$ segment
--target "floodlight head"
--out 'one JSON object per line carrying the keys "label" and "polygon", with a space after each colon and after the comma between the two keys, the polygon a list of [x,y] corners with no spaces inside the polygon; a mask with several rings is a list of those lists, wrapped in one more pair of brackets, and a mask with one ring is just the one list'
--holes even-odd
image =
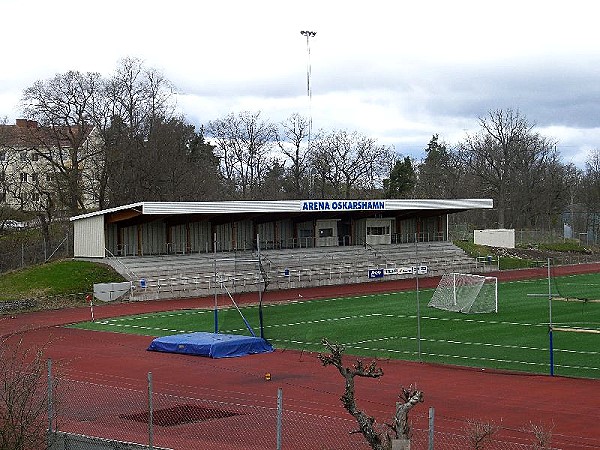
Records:
{"label": "floodlight head", "polygon": [[308,37],[312,37],[316,36],[316,32],[312,31],[306,31],[302,30],[304,31],[300,31],[301,35]]}

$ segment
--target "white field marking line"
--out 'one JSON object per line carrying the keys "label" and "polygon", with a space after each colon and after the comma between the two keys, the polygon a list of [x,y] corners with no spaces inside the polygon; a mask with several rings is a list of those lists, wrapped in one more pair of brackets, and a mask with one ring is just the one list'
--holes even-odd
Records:
{"label": "white field marking line", "polygon": [[546,323],[537,324],[514,322],[505,321],[485,320],[468,319],[458,318],[446,318],[426,316],[422,316],[421,319],[435,320],[446,321],[465,322],[481,324],[491,324],[510,325],[525,326],[532,327],[530,326],[541,327],[546,327],[549,325]]}
{"label": "white field marking line", "polygon": [[[482,320],[459,318],[446,318],[426,316],[421,316],[421,319],[437,320],[444,321],[466,322],[482,324],[493,324],[508,325],[547,327],[547,323],[536,324],[504,321],[486,320]],[[407,293],[407,291],[396,293],[388,293],[376,295],[376,294],[367,295],[356,297],[343,297],[328,299],[319,299],[302,301],[294,300],[288,303],[306,304],[313,302],[325,302],[329,301],[376,297],[382,295],[395,295],[405,293]],[[380,314],[381,316],[399,318],[416,318],[416,315],[392,314]],[[271,304],[268,306],[281,306],[277,304]]]}
{"label": "white field marking line", "polygon": [[152,319],[155,318],[162,318],[187,316],[191,315],[211,313],[214,311],[212,310],[187,310],[184,312],[174,312],[153,314],[149,315],[120,317],[105,319],[96,323],[104,323],[132,321]]}
{"label": "white field marking line", "polygon": [[415,291],[400,291],[398,292],[385,293],[375,294],[367,294],[358,296],[342,297],[336,297],[324,299],[314,299],[300,300],[294,299],[284,303],[271,303],[263,306],[277,306],[283,304],[292,304],[296,305],[309,304],[313,302],[325,302],[344,301],[360,299],[379,297],[386,296],[390,296],[405,295],[414,294]]}
{"label": "white field marking line", "polygon": [[386,337],[380,337],[371,339],[367,339],[359,341],[348,343],[348,345],[359,345],[367,343],[376,342],[388,341],[399,340],[413,340],[411,341],[417,340],[417,337],[405,336],[388,336]]}
{"label": "white field marking line", "polygon": [[[378,348],[361,347],[351,346],[344,343],[340,345],[342,345],[358,349],[363,349],[371,351],[379,351],[395,353],[400,354],[417,354],[414,351],[402,350],[376,349]],[[320,341],[319,343],[302,341],[283,339],[269,339],[269,341],[273,342],[288,343],[292,343],[298,345],[315,345],[322,346],[322,343]]]}
{"label": "white field marking line", "polygon": [[[420,354],[435,357],[450,358],[477,361],[489,361],[502,363],[519,364],[547,367],[547,363],[543,363],[526,361],[521,361],[493,358],[488,358],[433,353],[423,352]],[[346,343],[341,343],[346,347],[363,350],[372,351],[385,352],[397,354],[406,354],[417,355],[415,351],[378,348],[354,346]],[[296,345],[321,345],[321,343],[282,339],[270,339],[271,342],[292,343]],[[577,369],[600,370],[599,367],[576,366],[564,365],[555,365],[555,367],[559,367]]]}
{"label": "white field marking line", "polygon": [[548,363],[541,362],[519,361],[503,359],[491,358],[474,357],[445,354],[425,353],[421,353],[430,356],[446,358],[452,358],[465,360],[482,361],[488,361],[504,363],[520,364],[546,367]]}
{"label": "white field marking line", "polygon": [[[465,360],[482,361],[488,361],[504,363],[521,364],[547,367],[547,363],[528,362],[522,361],[517,361],[493,358],[487,358],[452,355],[447,354],[425,353],[420,353],[423,355],[446,358],[452,358]],[[351,348],[362,350],[402,354],[417,354],[413,351],[399,350],[393,350],[381,348],[351,346],[343,343],[341,345]],[[270,340],[274,342],[286,342],[298,345],[321,345],[316,343],[291,340]]]}
{"label": "white field marking line", "polygon": [[144,330],[153,331],[161,331],[182,334],[189,333],[193,333],[197,331],[192,331],[178,330],[162,328],[154,327],[149,327],[136,325],[124,324],[107,324],[112,327],[123,328],[128,328]]}
{"label": "white field marking line", "polygon": [[[200,314],[213,313],[214,309],[200,309],[196,310],[187,310],[183,312],[169,312],[138,316],[133,317],[129,316],[106,319],[96,322],[104,324],[111,322],[130,321],[141,320],[153,318],[173,317]],[[389,296],[401,294],[407,294],[411,291],[403,291],[395,293],[371,294],[349,297],[337,297],[326,299],[317,299],[298,301],[300,300],[292,300],[286,303],[271,303],[263,305],[263,308],[270,307],[284,306],[287,304],[308,304],[314,302],[331,302],[341,300],[346,300],[367,298],[371,298],[381,296]],[[257,305],[244,306],[244,308],[257,308]],[[408,317],[417,317],[415,316],[405,316]]]}
{"label": "white field marking line", "polygon": [[372,314],[356,315],[348,316],[333,318],[327,318],[315,320],[307,321],[301,321],[292,323],[282,324],[276,324],[270,325],[264,328],[270,328],[289,327],[294,326],[315,324],[331,322],[349,320],[361,318],[365,318],[383,316],[379,313],[374,313]]}
{"label": "white field marking line", "polygon": [[[533,350],[534,351],[548,351],[548,348],[544,348],[524,346],[508,345],[487,343],[449,340],[429,339],[421,339],[422,342],[437,343],[446,343],[456,345],[468,345],[507,349]],[[404,336],[388,336],[390,337],[385,337],[370,339],[347,343],[346,345],[352,346],[375,342],[398,340],[416,340],[416,337]],[[599,355],[600,352],[592,351],[582,351],[563,349],[554,349],[554,352],[587,355]]]}
{"label": "white field marking line", "polygon": [[557,367],[574,369],[578,369],[595,370],[600,370],[600,367],[596,367],[580,366],[565,365],[559,364],[554,364],[555,368]]}

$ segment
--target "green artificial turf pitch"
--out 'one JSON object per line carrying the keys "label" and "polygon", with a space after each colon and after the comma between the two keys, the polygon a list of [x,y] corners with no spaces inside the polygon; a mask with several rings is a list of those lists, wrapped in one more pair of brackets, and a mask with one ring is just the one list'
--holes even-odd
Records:
{"label": "green artificial turf pitch", "polygon": [[[498,283],[499,313],[468,315],[438,310],[427,306],[434,289],[316,300],[305,300],[264,306],[264,336],[278,349],[295,349],[318,352],[325,350],[320,341],[324,338],[346,345],[346,353],[359,356],[402,359],[487,368],[495,368],[537,373],[549,373],[549,303],[547,279]],[[586,300],[600,298],[600,273],[552,278],[551,294],[579,301],[552,300],[552,322],[555,327],[590,330],[597,333],[554,331],[554,375],[600,378],[600,303]],[[74,325],[79,328],[156,336],[161,336],[199,331],[214,332],[214,309],[198,309],[166,312],[116,318]],[[249,334],[240,315],[226,296],[219,296],[218,332],[232,334]],[[259,335],[258,305],[240,308],[254,330]],[[417,295],[419,299],[419,311],[417,315]]]}

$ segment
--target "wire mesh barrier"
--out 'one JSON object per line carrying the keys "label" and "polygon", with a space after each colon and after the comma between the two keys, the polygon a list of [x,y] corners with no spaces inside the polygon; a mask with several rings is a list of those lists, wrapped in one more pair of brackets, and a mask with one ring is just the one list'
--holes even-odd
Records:
{"label": "wire mesh barrier", "polygon": [[17,237],[10,239],[4,239],[0,241],[0,274],[11,270],[20,269],[29,266],[45,263],[51,260],[72,257],[73,252],[70,234],[68,232],[63,234],[53,235],[48,241],[42,238],[36,239],[28,239]]}
{"label": "wire mesh barrier", "polygon": [[[128,380],[132,385],[128,387],[74,380],[64,377],[54,378],[56,388],[47,394],[54,400],[48,410],[49,446],[50,450],[63,450],[74,448],[85,450],[198,449],[315,449],[366,450],[370,448],[358,430],[357,422],[340,407],[340,417],[303,411],[303,407],[292,402],[284,407],[282,389],[272,398],[236,392],[212,391],[189,393],[190,387],[169,386],[160,392],[155,391],[149,374],[147,386],[143,381]],[[411,413],[411,450],[486,448],[495,450],[556,449],[549,444],[551,433],[543,439],[531,429],[513,430],[483,422],[434,417],[434,409],[430,408],[429,413]],[[376,430],[383,431],[391,419],[378,419]],[[181,395],[168,392],[174,390],[186,393]]]}
{"label": "wire mesh barrier", "polygon": [[460,419],[441,416],[435,412],[435,408],[430,408],[429,413],[425,413],[421,410],[411,414],[412,427],[411,432],[411,450],[430,450],[434,449],[455,450],[475,449],[498,450],[556,450],[562,448],[562,444],[569,443],[564,441],[556,445],[560,438],[552,435],[553,425],[541,424],[531,422],[518,429],[512,429],[482,418]]}

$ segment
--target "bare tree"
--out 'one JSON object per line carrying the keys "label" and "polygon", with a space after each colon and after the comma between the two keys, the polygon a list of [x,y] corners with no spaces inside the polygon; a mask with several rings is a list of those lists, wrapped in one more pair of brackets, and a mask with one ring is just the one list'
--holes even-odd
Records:
{"label": "bare tree", "polygon": [[353,195],[366,191],[370,193],[382,187],[384,177],[388,176],[389,168],[389,162],[393,157],[391,150],[387,147],[378,144],[375,140],[362,135],[356,132],[337,131],[319,137],[314,140],[314,152],[311,152],[312,164],[316,174],[320,179],[322,194],[327,194],[326,185],[330,188],[333,195],[349,198]]}
{"label": "bare tree", "polygon": [[65,206],[68,212],[73,214],[85,209],[86,203],[84,196],[83,173],[86,164],[93,164],[92,160],[101,150],[90,137],[93,121],[90,112],[90,106],[93,102],[93,97],[98,94],[100,75],[96,73],[83,73],[70,71],[45,81],[38,81],[24,91],[22,99],[24,115],[38,123],[41,127],[31,127],[25,143],[35,151],[39,157],[45,160],[51,169],[55,187],[54,191],[58,193],[61,204]]}
{"label": "bare tree", "polygon": [[307,178],[309,155],[308,141],[305,146],[304,143],[309,137],[309,121],[297,113],[292,115],[281,124],[282,132],[278,139],[278,144],[281,151],[289,165],[287,169],[291,187],[290,194],[297,198],[310,196],[310,178],[307,183],[304,182]]}
{"label": "bare tree", "polygon": [[259,197],[259,189],[264,178],[270,167],[271,160],[269,154],[275,145],[277,138],[275,126],[270,122],[262,120],[259,113],[243,112],[236,115],[232,113],[224,118],[209,122],[207,129],[207,134],[214,139],[225,180],[234,187],[243,199]]}
{"label": "bare tree", "polygon": [[[102,95],[96,97],[93,107],[93,116],[103,144],[102,162],[98,164],[94,178],[99,205],[112,205],[125,203],[133,199],[146,198],[148,191],[161,189],[149,186],[153,180],[148,177],[148,165],[162,157],[154,152],[164,150],[164,145],[158,147],[150,141],[162,136],[166,125],[179,118],[174,115],[175,108],[172,85],[161,73],[154,69],[146,67],[142,61],[136,58],[125,58],[120,61],[115,73],[102,83]],[[176,164],[180,161],[166,159],[162,164]],[[176,148],[180,143],[179,138],[172,145]],[[161,165],[154,170],[160,170],[166,167]],[[171,148],[166,153],[172,154]]]}
{"label": "bare tree", "polygon": [[538,176],[542,167],[552,160],[555,153],[554,142],[533,131],[534,126],[518,112],[509,109],[490,111],[486,117],[479,119],[481,130],[474,135],[468,136],[460,145],[460,154],[463,162],[467,167],[470,175],[478,179],[479,194],[493,197],[498,214],[498,227],[503,228],[507,223],[507,215],[514,207],[514,203],[523,193],[523,184],[541,186]]}
{"label": "bare tree", "polygon": [[20,340],[15,346],[8,345],[6,338],[0,341],[0,450],[25,450],[35,448],[47,448],[47,413],[46,365],[43,356],[43,350],[39,349],[35,351],[25,348]]}
{"label": "bare tree", "polygon": [[[570,222],[574,230],[581,230],[592,231],[595,237],[600,235],[600,219],[598,214],[600,201],[600,149],[594,149],[589,154],[585,164],[585,168],[578,178],[572,177],[569,186],[570,197],[569,208],[571,215]],[[580,213],[580,219],[576,221],[575,210],[585,209],[587,213],[585,217],[586,220],[584,224]],[[580,206],[576,205],[580,202]]]}
{"label": "bare tree", "polygon": [[498,431],[498,426],[490,422],[483,422],[476,420],[468,420],[465,430],[471,447],[476,450],[483,449],[488,441],[492,439],[493,435]]}
{"label": "bare tree", "polygon": [[375,418],[367,414],[358,408],[355,396],[355,377],[378,378],[383,376],[383,371],[374,360],[366,366],[361,360],[357,360],[351,367],[344,365],[342,358],[345,349],[343,345],[329,342],[326,338],[321,341],[329,351],[330,355],[320,354],[318,356],[323,366],[334,365],[345,380],[345,390],[341,400],[344,407],[357,421],[359,429],[373,450],[391,450],[392,439],[399,439],[408,440],[410,436],[410,429],[408,421],[408,414],[413,407],[424,400],[422,392],[411,387],[407,389],[403,388],[399,397],[401,401],[397,403],[393,424],[386,424],[389,430],[377,431],[375,427]]}
{"label": "bare tree", "polygon": [[530,431],[533,435],[533,450],[543,450],[551,448],[552,432],[554,426],[550,427],[545,426],[541,424],[530,422],[528,427],[525,428],[524,431]]}

